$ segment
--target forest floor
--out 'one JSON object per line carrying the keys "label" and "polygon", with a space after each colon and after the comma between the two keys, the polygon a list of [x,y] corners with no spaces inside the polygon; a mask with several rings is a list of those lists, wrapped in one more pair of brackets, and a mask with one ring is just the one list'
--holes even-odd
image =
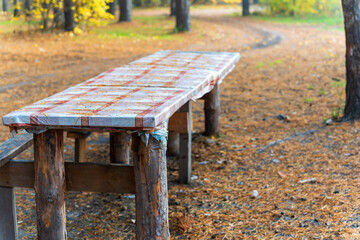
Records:
{"label": "forest floor", "polygon": [[[194,102],[193,171],[193,182],[189,185],[177,184],[178,167],[176,158],[168,158],[169,190],[169,218],[172,239],[360,239],[360,201],[359,168],[360,126],[359,122],[349,123],[324,122],[329,118],[338,116],[344,103],[345,69],[344,33],[334,28],[302,24],[293,25],[267,22],[251,18],[236,17],[229,15],[195,15],[192,22],[192,33],[170,34],[174,25],[174,19],[165,17],[161,11],[155,20],[142,16],[142,11],[135,11],[133,23],[114,24],[90,31],[80,36],[57,34],[4,33],[0,35],[0,116],[88,79],[112,67],[119,66],[162,49],[221,51],[235,51],[241,53],[241,60],[221,86],[221,136],[217,138],[203,138],[204,123],[202,101]],[[68,239],[134,239],[135,219],[134,195],[129,195],[70,192],[66,196]],[[20,239],[36,239],[34,190],[16,189],[16,196]],[[107,161],[109,153],[108,138],[107,134],[93,134],[89,140],[87,156],[88,161],[99,162]],[[65,150],[66,159],[71,161],[73,154],[73,143],[67,138]],[[0,127],[0,141],[9,138],[9,130],[5,127]],[[32,159],[32,149],[20,155],[19,159]],[[150,20],[152,28],[144,31]],[[258,192],[258,197],[251,197],[254,191]]]}

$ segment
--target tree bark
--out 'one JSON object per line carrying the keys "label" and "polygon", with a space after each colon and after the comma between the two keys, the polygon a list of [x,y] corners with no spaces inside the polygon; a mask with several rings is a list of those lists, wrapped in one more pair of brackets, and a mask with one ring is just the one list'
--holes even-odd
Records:
{"label": "tree bark", "polygon": [[147,145],[143,142],[137,134],[133,134],[132,144],[136,189],[136,239],[141,240],[147,240],[160,239],[165,240],[170,239],[168,217],[168,201],[167,178],[166,153],[166,146],[163,145],[151,135]]}
{"label": "tree bark", "polygon": [[8,12],[8,0],[3,0],[2,3],[3,3],[2,8],[4,12]]}
{"label": "tree bark", "polygon": [[132,1],[130,0],[119,0],[119,5],[120,11],[119,22],[130,22],[132,19],[131,13],[132,9]]}
{"label": "tree bark", "polygon": [[32,15],[31,12],[31,0],[25,0],[25,14],[28,18],[29,17]]}
{"label": "tree bark", "polygon": [[34,183],[37,217],[37,225],[38,239],[42,240],[46,240],[50,239],[55,240],[62,240],[66,239],[65,197],[65,180],[63,144],[63,130],[49,130],[40,134],[34,134],[34,148],[35,170],[35,185]]}
{"label": "tree bark", "polygon": [[71,0],[64,0],[64,13],[65,23],[64,30],[67,31],[73,31],[75,27],[74,11],[73,8],[73,1]]}
{"label": "tree bark", "polygon": [[17,227],[16,212],[15,199],[14,188],[12,188],[0,187],[0,239],[5,240],[15,240],[18,238],[17,235]]}
{"label": "tree bark", "polygon": [[343,121],[352,121],[356,119],[360,119],[360,16],[360,0],[342,0],[342,3],[344,18],[346,41],[346,101],[343,119]]}
{"label": "tree bark", "polygon": [[175,0],[176,2],[176,27],[177,31],[182,32],[191,31],[190,14],[189,10],[190,8],[190,4],[189,0]]}
{"label": "tree bark", "polygon": [[14,17],[19,17],[20,15],[20,11],[17,6],[18,0],[13,0],[13,5],[14,9],[13,14]]}
{"label": "tree bark", "polygon": [[130,150],[130,142],[131,136],[129,133],[123,132],[121,133],[110,133],[110,161],[111,163],[130,164],[130,158],[129,154]]}
{"label": "tree bark", "polygon": [[205,135],[208,136],[218,136],[220,132],[220,89],[219,84],[216,84],[211,92],[207,93],[204,97],[205,102],[204,106],[205,114]]}
{"label": "tree bark", "polygon": [[249,11],[250,5],[250,0],[242,0],[242,4],[243,16],[247,16],[250,15],[250,9]]}
{"label": "tree bark", "polygon": [[116,8],[116,0],[111,1],[113,2],[108,2],[107,5],[108,6],[107,13],[109,13],[114,16],[115,16]]}
{"label": "tree bark", "polygon": [[176,0],[171,0],[170,3],[170,16],[176,16]]}

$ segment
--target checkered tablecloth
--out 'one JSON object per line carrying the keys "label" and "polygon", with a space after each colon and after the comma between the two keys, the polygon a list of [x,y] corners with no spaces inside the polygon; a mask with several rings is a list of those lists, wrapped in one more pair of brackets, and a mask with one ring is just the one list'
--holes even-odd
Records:
{"label": "checkered tablecloth", "polygon": [[198,98],[210,90],[230,72],[239,58],[239,53],[160,51],[121,67],[111,69],[83,83],[65,90],[59,93],[13,112],[3,117],[3,124],[8,126],[25,128],[40,127],[57,127],[61,128],[82,127],[88,128],[95,127],[101,127],[131,129],[152,129],[166,122],[174,112],[192,98]]}

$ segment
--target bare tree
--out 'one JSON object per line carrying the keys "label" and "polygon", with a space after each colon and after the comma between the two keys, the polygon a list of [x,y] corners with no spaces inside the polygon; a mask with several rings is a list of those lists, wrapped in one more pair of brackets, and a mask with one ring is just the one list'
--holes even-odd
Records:
{"label": "bare tree", "polygon": [[75,27],[74,11],[73,6],[73,1],[71,0],[64,0],[64,15],[65,23],[64,27],[65,31],[73,31]]}
{"label": "bare tree", "polygon": [[247,16],[250,15],[250,11],[249,9],[250,5],[250,1],[248,0],[242,0],[242,6],[243,16]]}
{"label": "bare tree", "polygon": [[346,41],[346,101],[344,114],[343,121],[352,121],[356,119],[360,119],[360,17],[360,0],[342,0],[342,3],[344,18]]}

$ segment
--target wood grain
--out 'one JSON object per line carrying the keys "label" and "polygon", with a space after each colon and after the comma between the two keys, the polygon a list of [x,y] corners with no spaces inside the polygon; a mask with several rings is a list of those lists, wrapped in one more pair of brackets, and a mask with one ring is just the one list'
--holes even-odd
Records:
{"label": "wood grain", "polygon": [[17,238],[17,228],[16,211],[15,200],[14,189],[12,188],[0,187],[0,240],[16,240]]}
{"label": "wood grain", "polygon": [[180,141],[179,165],[179,182],[183,184],[187,184],[190,183],[191,178],[192,162],[191,156],[192,144],[192,131],[191,133],[192,125],[192,120],[191,122],[192,114],[192,102],[190,101],[181,107],[179,111],[187,113],[188,118],[187,121],[187,127],[188,131],[186,133],[182,133],[181,132],[179,141]]}
{"label": "wood grain", "polygon": [[25,134],[20,134],[0,144],[0,168],[4,165],[19,154],[28,148],[33,144],[33,136],[32,134],[24,133]]}
{"label": "wood grain", "polygon": [[216,84],[213,89],[213,90],[208,93],[204,96],[205,104],[204,103],[205,119],[205,135],[208,136],[218,136],[220,132],[220,89],[219,84]]}

